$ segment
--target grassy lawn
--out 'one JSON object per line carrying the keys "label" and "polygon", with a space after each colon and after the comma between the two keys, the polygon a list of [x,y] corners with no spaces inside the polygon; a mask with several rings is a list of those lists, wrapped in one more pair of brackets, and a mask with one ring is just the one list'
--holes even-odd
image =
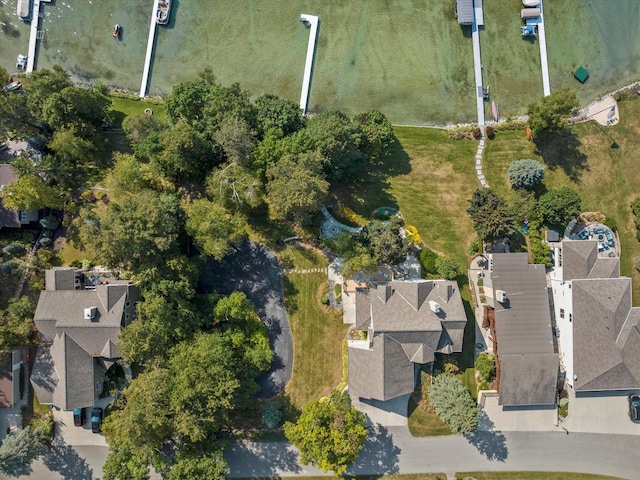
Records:
{"label": "grassy lawn", "polygon": [[[293,408],[300,410],[311,401],[327,395],[340,383],[342,374],[342,361],[341,350],[342,340],[346,334],[347,326],[343,324],[341,315],[330,313],[327,308],[321,305],[318,293],[326,278],[325,273],[303,274],[293,273],[284,277],[285,302],[294,344],[294,362],[292,379],[284,391]],[[327,267],[326,259],[314,251],[288,247],[277,254],[281,258],[285,257],[291,261],[296,269]]]}
{"label": "grassy lawn", "polygon": [[[338,477],[347,480],[381,480],[385,479],[404,480],[445,480],[447,475],[442,473],[440,474],[408,474],[386,475],[345,475]],[[327,480],[328,476],[297,476],[296,480]],[[257,479],[260,480],[265,480],[278,479],[283,477],[271,477],[271,479]]]}
{"label": "grassy lawn", "polygon": [[[640,134],[640,100],[619,101],[621,120],[619,124],[604,130],[592,122],[573,126],[571,130],[574,136],[552,138],[537,151],[534,143],[527,141],[523,131],[498,132],[495,139],[487,143],[483,165],[483,170],[491,187],[500,194],[507,196],[512,195],[506,173],[509,165],[513,160],[529,157],[540,160],[547,165],[544,184],[547,189],[569,186],[581,194],[583,211],[600,211],[617,222],[622,247],[621,274],[633,277],[633,289],[634,305],[640,305],[640,276],[633,266],[640,260],[640,244],[636,239],[630,203],[640,192],[640,178],[637,174],[637,160],[640,150],[637,139]],[[619,149],[610,149],[613,139],[620,145]]]}
{"label": "grassy lawn", "polygon": [[111,110],[113,111],[115,126],[120,127],[122,126],[122,122],[128,115],[144,114],[145,109],[150,108],[155,116],[156,115],[165,116],[166,109],[164,104],[155,102],[152,103],[141,99],[124,98],[116,96],[111,96],[112,106]]}
{"label": "grassy lawn", "polygon": [[560,472],[456,472],[456,478],[459,479],[470,477],[479,480],[564,480],[569,478],[572,480],[622,480],[618,477],[606,476],[591,474]]}

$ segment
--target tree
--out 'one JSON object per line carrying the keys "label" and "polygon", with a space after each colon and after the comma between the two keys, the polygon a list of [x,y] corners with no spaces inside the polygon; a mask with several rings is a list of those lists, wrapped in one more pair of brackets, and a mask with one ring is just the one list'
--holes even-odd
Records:
{"label": "tree", "polygon": [[35,427],[27,426],[7,435],[0,445],[0,472],[10,475],[19,474],[20,470],[31,464],[43,451],[44,441],[43,433],[40,427]]}
{"label": "tree", "polygon": [[228,87],[216,84],[211,89],[203,109],[203,121],[205,125],[204,129],[211,138],[220,126],[225,118],[230,118],[234,117],[244,121],[252,131],[256,129],[256,111],[254,106],[251,102],[249,93],[241,88],[237,82]]}
{"label": "tree", "polygon": [[194,201],[186,207],[187,220],[186,225],[187,232],[202,251],[216,260],[221,260],[227,253],[231,246],[242,238],[246,227],[246,219],[238,213],[231,213],[221,205],[206,199],[199,199]]}
{"label": "tree", "polygon": [[7,71],[4,67],[0,67],[0,85],[5,85],[9,83],[10,77],[9,73]]}
{"label": "tree", "polygon": [[266,186],[267,194],[266,198],[272,218],[282,220],[288,220],[304,225],[310,218],[323,204],[328,193],[329,183],[325,180],[322,172],[323,156],[316,152],[309,152],[296,155],[285,155],[276,163],[267,168],[267,176],[268,182]]}
{"label": "tree", "polygon": [[109,453],[103,466],[103,478],[106,480],[147,480],[150,478],[148,461],[137,455],[132,447],[125,443],[120,444],[111,444],[109,447]]}
{"label": "tree", "polygon": [[170,129],[170,125],[161,115],[155,115],[140,114],[127,116],[124,120],[122,125],[128,140],[130,141],[134,152],[138,158],[155,158],[162,150],[162,146],[160,140],[162,134]]}
{"label": "tree", "polygon": [[443,257],[437,257],[435,260],[435,267],[438,274],[444,278],[448,280],[454,280],[458,276],[459,272],[459,266],[458,262],[454,259]]}
{"label": "tree", "polygon": [[286,422],[284,428],[287,439],[300,450],[300,461],[306,464],[311,463],[315,468],[320,468],[324,471],[333,470],[336,475],[341,475],[356,458],[361,449],[367,433],[365,416],[351,405],[348,394],[337,391],[333,391],[329,397],[312,402],[305,407],[297,423]]}
{"label": "tree", "polygon": [[539,211],[542,215],[545,222],[550,225],[559,226],[565,225],[572,219],[578,216],[581,212],[581,200],[579,194],[574,190],[568,187],[563,187],[556,190],[550,190],[540,197],[538,204]]}
{"label": "tree", "polygon": [[508,176],[512,187],[517,189],[521,188],[526,189],[530,189],[538,185],[543,180],[545,169],[541,163],[532,159],[523,159],[512,162],[508,170]]}
{"label": "tree", "polygon": [[387,221],[373,220],[367,227],[363,233],[365,244],[370,245],[372,257],[379,263],[390,264],[394,265],[403,262],[406,258],[407,249],[408,249],[407,243],[400,235],[400,230],[403,224],[402,220],[397,216],[393,216]]}
{"label": "tree", "polygon": [[172,464],[169,471],[165,477],[166,480],[199,480],[203,479],[212,480],[223,480],[228,470],[226,462],[221,452],[218,451],[214,452],[209,452],[197,455],[188,453],[179,452]]}
{"label": "tree", "polygon": [[227,159],[232,163],[237,163],[244,167],[251,167],[251,155],[257,144],[255,133],[245,121],[236,117],[225,117],[222,121],[218,129],[213,135],[214,139],[222,148]]}
{"label": "tree", "polygon": [[152,158],[164,175],[174,182],[182,178],[203,179],[213,166],[217,160],[203,134],[197,130],[184,120],[178,120],[171,130],[164,133],[161,138],[162,151]]}
{"label": "tree", "polygon": [[429,387],[428,392],[430,402],[437,414],[450,428],[455,433],[459,433],[465,435],[471,434],[477,431],[479,410],[477,405],[469,392],[460,381],[453,377],[446,374],[440,374],[434,378],[433,384]]}
{"label": "tree", "polygon": [[377,110],[369,110],[355,117],[355,119],[359,124],[363,134],[364,140],[361,149],[370,159],[377,159],[384,155],[389,146],[395,141],[395,136],[391,124],[383,113]]}
{"label": "tree", "polygon": [[475,362],[475,368],[478,372],[482,378],[484,380],[489,383],[492,382],[495,376],[495,372],[496,368],[494,356],[491,354],[481,353],[477,358]]}
{"label": "tree", "polygon": [[324,167],[327,178],[331,181],[339,181],[347,179],[358,169],[364,159],[364,155],[359,149],[362,142],[362,134],[358,124],[339,111],[327,110],[316,115],[309,120],[304,131],[314,150],[318,150],[326,160]]}
{"label": "tree", "polygon": [[139,192],[150,189],[154,187],[158,190],[162,189],[162,185],[154,181],[153,174],[150,170],[149,165],[140,162],[137,158],[130,154],[125,154],[118,152],[114,155],[114,165],[105,178],[104,183],[108,190],[110,198],[117,202],[124,198],[128,197],[133,192]]}
{"label": "tree", "polygon": [[263,133],[273,128],[281,130],[284,136],[291,134],[303,127],[304,123],[301,110],[298,104],[290,100],[284,99],[272,94],[264,94],[256,99],[255,103],[257,124],[259,132]]}
{"label": "tree", "polygon": [[263,204],[263,186],[259,179],[254,176],[247,169],[236,163],[229,163],[221,166],[213,171],[209,176],[207,180],[207,190],[208,195],[225,207],[234,210],[246,210],[244,207],[251,209]]}
{"label": "tree", "polygon": [[174,86],[171,93],[166,100],[166,108],[167,114],[174,124],[180,119],[184,119],[190,124],[195,127],[202,126],[204,115],[204,111],[206,104],[215,84],[215,79],[202,77],[194,81],[188,81],[180,83]]}
{"label": "tree", "polygon": [[0,353],[9,352],[15,347],[27,344],[33,328],[32,316],[35,310],[28,297],[22,296],[18,299],[11,299],[6,311],[0,314]]}
{"label": "tree", "polygon": [[579,105],[575,91],[568,89],[563,89],[554,92],[550,95],[545,97],[538,103],[533,103],[528,106],[529,126],[531,130],[533,137],[537,137],[545,133],[550,133],[563,129],[567,124],[566,118],[576,113]]}
{"label": "tree", "polygon": [[49,175],[62,190],[72,191],[83,185],[91,173],[95,173],[96,168],[95,159],[95,145],[90,141],[78,135],[75,126],[62,128],[54,133],[53,140],[48,144],[49,149],[53,151],[53,155],[46,155],[44,163],[44,167]]}
{"label": "tree", "polygon": [[41,177],[37,175],[25,175],[18,178],[17,182],[5,186],[2,192],[2,198],[6,207],[16,210],[39,210],[45,208],[61,209],[64,205],[65,201],[64,197],[58,188],[47,185]]}
{"label": "tree", "polygon": [[469,207],[467,211],[471,218],[478,236],[483,240],[490,239],[506,235],[511,232],[513,223],[513,215],[504,200],[496,194],[493,190],[486,188],[482,188],[475,191],[472,197],[469,201]]}
{"label": "tree", "polygon": [[50,94],[42,104],[42,118],[54,131],[66,127],[74,127],[78,135],[85,137],[92,136],[104,121],[111,105],[111,101],[105,86],[97,85],[89,89],[73,86],[66,87],[62,91]]}

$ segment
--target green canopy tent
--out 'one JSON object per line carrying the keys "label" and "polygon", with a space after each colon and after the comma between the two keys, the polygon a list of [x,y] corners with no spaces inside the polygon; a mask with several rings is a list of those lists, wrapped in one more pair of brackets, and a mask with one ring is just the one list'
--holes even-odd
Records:
{"label": "green canopy tent", "polygon": [[580,66],[576,71],[574,74],[574,76],[580,83],[584,84],[587,79],[588,79],[589,75],[589,73],[584,67]]}

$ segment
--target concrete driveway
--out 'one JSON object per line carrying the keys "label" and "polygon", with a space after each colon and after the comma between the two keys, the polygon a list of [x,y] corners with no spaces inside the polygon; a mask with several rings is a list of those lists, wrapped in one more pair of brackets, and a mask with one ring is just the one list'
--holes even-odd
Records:
{"label": "concrete driveway", "polygon": [[636,435],[640,436],[640,424],[635,424],[629,419],[627,393],[600,395],[583,395],[576,397],[573,389],[569,389],[569,416],[559,425],[572,432],[585,432]]}
{"label": "concrete driveway", "polygon": [[271,398],[280,393],[291,379],[293,360],[293,345],[290,327],[285,310],[281,271],[275,254],[264,246],[254,242],[247,241],[235,248],[220,262],[209,260],[200,277],[198,289],[205,293],[219,292],[225,295],[237,290],[244,292],[254,305],[257,313],[267,327],[274,356],[271,369],[258,379],[260,398]]}

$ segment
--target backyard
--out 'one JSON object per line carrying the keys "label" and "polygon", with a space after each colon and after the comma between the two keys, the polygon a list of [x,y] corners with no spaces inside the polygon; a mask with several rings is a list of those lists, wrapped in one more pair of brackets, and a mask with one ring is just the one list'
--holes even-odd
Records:
{"label": "backyard", "polygon": [[[633,277],[633,296],[635,305],[640,305],[640,276],[634,267],[640,259],[640,243],[635,239],[636,231],[629,203],[640,193],[640,178],[637,174],[637,160],[640,150],[637,139],[640,134],[640,100],[619,101],[621,121],[615,126],[604,129],[592,122],[571,126],[572,135],[553,136],[537,149],[535,143],[527,141],[524,131],[497,132],[495,139],[487,142],[483,164],[484,173],[490,185],[498,194],[506,197],[513,195],[506,173],[511,162],[523,158],[532,158],[542,161],[547,167],[544,184],[547,189],[568,186],[581,193],[583,211],[600,211],[617,224],[622,250],[620,274]],[[614,140],[619,146],[618,150],[610,148]]]}

